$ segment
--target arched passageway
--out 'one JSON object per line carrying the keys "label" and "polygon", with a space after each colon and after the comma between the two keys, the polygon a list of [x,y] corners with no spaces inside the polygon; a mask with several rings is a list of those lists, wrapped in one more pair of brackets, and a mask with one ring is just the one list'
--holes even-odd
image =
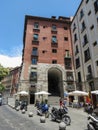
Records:
{"label": "arched passageway", "polygon": [[63,93],[64,93],[63,89],[63,85],[62,74],[61,70],[60,70],[56,68],[51,68],[50,70],[49,68],[48,75],[48,93],[49,91],[52,95],[53,96],[58,96],[63,97]]}

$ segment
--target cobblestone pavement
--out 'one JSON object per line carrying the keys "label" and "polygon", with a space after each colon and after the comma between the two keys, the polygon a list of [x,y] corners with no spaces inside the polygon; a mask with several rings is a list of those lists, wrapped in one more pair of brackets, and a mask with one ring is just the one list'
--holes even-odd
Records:
{"label": "cobblestone pavement", "polygon": [[[88,117],[87,113],[84,112],[83,109],[69,108],[68,107],[69,112],[68,114],[70,115],[71,119],[71,124],[70,126],[66,126],[66,130],[87,130],[87,115]],[[59,125],[61,125],[57,122],[51,121],[51,117],[49,115],[49,118],[46,118],[46,122],[44,123],[40,123],[40,119],[41,117],[37,115],[36,108],[34,105],[28,105],[28,109],[25,114],[22,114],[21,110],[17,111],[15,110],[13,110],[17,112],[17,114],[21,114],[21,116],[25,116],[24,117],[29,119],[31,120],[37,125],[43,126],[43,127],[47,129],[45,130],[59,130]],[[29,117],[29,113],[31,112],[33,113],[33,117]],[[52,107],[53,106],[50,106],[50,111]],[[54,106],[58,108],[60,107],[58,106]],[[10,106],[12,107],[11,104]]]}

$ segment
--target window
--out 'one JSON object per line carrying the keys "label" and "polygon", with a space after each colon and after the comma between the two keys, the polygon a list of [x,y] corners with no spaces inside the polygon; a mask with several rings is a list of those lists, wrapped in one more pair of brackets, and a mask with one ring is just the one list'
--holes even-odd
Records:
{"label": "window", "polygon": [[37,72],[31,72],[30,77],[30,81],[37,81]]}
{"label": "window", "polygon": [[88,17],[91,13],[91,9],[88,13]]}
{"label": "window", "polygon": [[90,64],[87,68],[89,74],[91,74],[92,73],[92,69]]}
{"label": "window", "polygon": [[76,47],[75,56],[78,52],[79,53],[78,45],[76,45]]}
{"label": "window", "polygon": [[38,29],[39,27],[39,23],[35,22],[34,25],[34,29]]}
{"label": "window", "polygon": [[71,72],[66,72],[68,82],[69,81],[73,81],[73,73]]}
{"label": "window", "polygon": [[47,26],[43,26],[43,28],[47,28]]}
{"label": "window", "polygon": [[33,36],[33,40],[38,40],[38,34],[34,34]]}
{"label": "window", "polygon": [[90,64],[87,68],[87,72],[88,72],[87,76],[87,80],[89,80],[93,78],[91,65]]}
{"label": "window", "polygon": [[90,61],[91,56],[90,58],[90,52],[89,47],[88,49],[84,51],[84,60],[86,63],[89,59]]}
{"label": "window", "polygon": [[37,59],[38,58],[34,57],[32,59],[32,64],[37,64]]}
{"label": "window", "polygon": [[85,22],[83,21],[81,25],[82,25],[81,33],[85,30],[86,26],[85,27]]}
{"label": "window", "polygon": [[56,25],[52,25],[52,30],[55,31],[57,30]]}
{"label": "window", "polygon": [[95,14],[96,13],[98,12],[98,0],[96,0],[94,3]]}
{"label": "window", "polygon": [[57,49],[52,49],[52,53],[57,53]]}
{"label": "window", "polygon": [[97,45],[97,41],[96,40],[93,44],[93,46],[96,46]]}
{"label": "window", "polygon": [[84,46],[88,43],[88,39],[86,33],[83,38],[83,46]]}
{"label": "window", "polygon": [[89,1],[90,0],[86,0],[86,5]]}
{"label": "window", "polygon": [[64,41],[68,41],[68,37],[64,37]]}
{"label": "window", "polygon": [[98,66],[98,61],[96,61],[96,66]]}
{"label": "window", "polygon": [[80,21],[83,17],[84,15],[83,8],[80,12]]}
{"label": "window", "polygon": [[98,16],[97,18],[97,24],[98,22]]}
{"label": "window", "polygon": [[43,50],[42,53],[46,53],[47,51],[48,50]]}
{"label": "window", "polygon": [[91,31],[94,27],[94,25],[93,25],[90,27]]}
{"label": "window", "polygon": [[82,73],[78,72],[78,82],[81,82],[81,74]]}
{"label": "window", "polygon": [[65,57],[70,57],[70,51],[69,50],[65,50]]}
{"label": "window", "polygon": [[77,34],[75,32],[74,37],[74,42],[78,41],[77,40]]}
{"label": "window", "polygon": [[57,60],[52,60],[52,64],[57,64]]}
{"label": "window", "polygon": [[73,32],[74,32],[76,28],[76,24],[74,22],[73,27]]}
{"label": "window", "polygon": [[33,56],[34,55],[38,55],[38,48],[36,48],[34,47],[32,51]]}
{"label": "window", "polygon": [[71,59],[67,58],[65,60],[64,58],[65,69],[72,69],[72,66]]}
{"label": "window", "polygon": [[68,30],[68,28],[66,27],[64,27],[64,30]]}
{"label": "window", "polygon": [[76,69],[80,67],[80,61],[79,57],[75,60],[76,62]]}
{"label": "window", "polygon": [[48,37],[43,37],[43,40],[46,40],[47,38]]}
{"label": "window", "polygon": [[52,43],[57,43],[57,37],[56,36],[52,36]]}

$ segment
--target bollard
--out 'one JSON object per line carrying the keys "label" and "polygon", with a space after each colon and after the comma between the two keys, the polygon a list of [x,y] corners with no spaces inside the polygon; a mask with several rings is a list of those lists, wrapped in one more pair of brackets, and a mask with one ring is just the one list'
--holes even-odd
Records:
{"label": "bollard", "polygon": [[12,108],[15,109],[15,106],[11,105]]}
{"label": "bollard", "polygon": [[63,122],[62,121],[59,125],[59,130],[66,130],[66,124]]}
{"label": "bollard", "polygon": [[23,109],[22,112],[22,114],[25,114],[25,109]]}
{"label": "bollard", "polygon": [[29,112],[28,116],[29,114],[29,117],[33,117],[33,112]]}
{"label": "bollard", "polygon": [[45,123],[45,120],[46,122],[45,116],[42,116],[40,119],[40,123]]}
{"label": "bollard", "polygon": [[20,108],[18,107],[17,106],[16,111],[19,111]]}

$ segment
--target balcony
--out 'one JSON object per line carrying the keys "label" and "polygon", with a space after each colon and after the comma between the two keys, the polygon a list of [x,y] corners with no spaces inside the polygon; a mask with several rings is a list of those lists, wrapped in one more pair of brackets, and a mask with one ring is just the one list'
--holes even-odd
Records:
{"label": "balcony", "polygon": [[70,54],[66,54],[65,53],[64,58],[71,59],[71,55]]}
{"label": "balcony", "polygon": [[89,73],[86,77],[87,80],[92,80],[93,78],[93,77],[92,73]]}
{"label": "balcony", "polygon": [[57,30],[56,29],[52,29],[51,32],[53,34],[57,34]]}
{"label": "balcony", "polygon": [[38,53],[33,53],[32,52],[31,57],[38,57]]}
{"label": "balcony", "polygon": [[67,81],[74,81],[74,80],[73,76],[67,76]]}
{"label": "balcony", "polygon": [[33,32],[40,32],[40,29],[38,28],[33,28]]}
{"label": "balcony", "polygon": [[39,41],[37,40],[32,40],[32,44],[35,45],[39,45]]}
{"label": "balcony", "polygon": [[51,42],[51,47],[58,47],[58,43],[56,42]]}

